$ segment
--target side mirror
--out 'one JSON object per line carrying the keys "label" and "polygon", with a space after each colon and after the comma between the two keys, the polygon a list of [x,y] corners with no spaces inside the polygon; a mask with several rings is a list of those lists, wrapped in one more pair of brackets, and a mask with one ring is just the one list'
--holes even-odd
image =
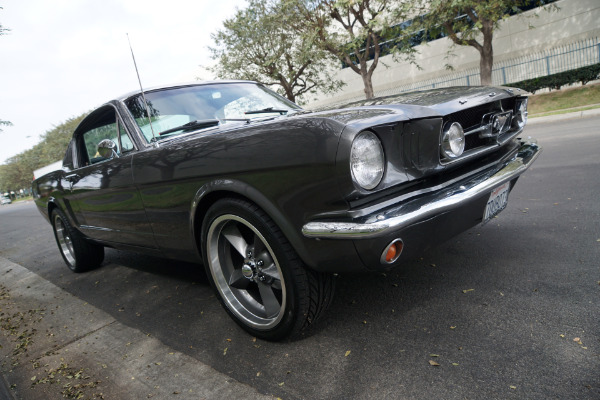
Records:
{"label": "side mirror", "polygon": [[108,159],[113,158],[118,158],[117,148],[118,148],[115,142],[109,139],[105,139],[100,141],[97,146],[97,150],[99,154],[102,158]]}

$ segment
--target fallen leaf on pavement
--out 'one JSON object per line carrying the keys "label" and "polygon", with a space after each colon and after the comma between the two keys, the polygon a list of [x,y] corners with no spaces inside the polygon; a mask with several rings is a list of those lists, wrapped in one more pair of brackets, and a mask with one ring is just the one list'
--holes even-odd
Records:
{"label": "fallen leaf on pavement", "polygon": [[432,366],[440,366],[440,364],[432,360],[429,360],[429,364]]}
{"label": "fallen leaf on pavement", "polygon": [[466,294],[467,293],[476,290],[474,289],[465,289],[467,290],[462,290],[462,292]]}
{"label": "fallen leaf on pavement", "polygon": [[349,350],[345,352],[345,357],[348,357],[350,355],[351,351]]}

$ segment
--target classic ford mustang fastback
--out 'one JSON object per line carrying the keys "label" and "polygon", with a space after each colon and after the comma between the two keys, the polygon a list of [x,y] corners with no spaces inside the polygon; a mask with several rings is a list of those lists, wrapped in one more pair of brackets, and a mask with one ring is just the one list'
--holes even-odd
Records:
{"label": "classic ford mustang fastback", "polygon": [[107,246],[203,264],[219,298],[230,316],[250,334],[273,341],[297,333],[316,320],[330,303],[334,288],[333,273],[398,268],[404,260],[477,224],[486,223],[506,207],[510,190],[542,150],[534,141],[521,139],[527,116],[527,96],[518,89],[499,87],[468,87],[431,90],[368,100],[335,109],[308,112],[255,82],[225,81],[165,87],[133,93],[109,102],[90,113],[75,130],[60,169],[32,182],[37,206],[52,226],[63,260],[76,273],[100,266]]}

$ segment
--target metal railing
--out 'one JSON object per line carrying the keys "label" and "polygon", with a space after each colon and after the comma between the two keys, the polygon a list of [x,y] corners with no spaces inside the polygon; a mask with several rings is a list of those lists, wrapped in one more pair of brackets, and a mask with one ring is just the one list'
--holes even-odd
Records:
{"label": "metal railing", "polygon": [[[598,38],[591,38],[516,58],[495,63],[492,72],[492,85],[504,85],[525,80],[571,70],[594,64],[600,63],[600,42]],[[432,79],[405,84],[375,92],[377,96],[386,96],[408,91],[454,86],[469,86],[480,85],[480,79],[479,68],[472,68],[443,75]]]}

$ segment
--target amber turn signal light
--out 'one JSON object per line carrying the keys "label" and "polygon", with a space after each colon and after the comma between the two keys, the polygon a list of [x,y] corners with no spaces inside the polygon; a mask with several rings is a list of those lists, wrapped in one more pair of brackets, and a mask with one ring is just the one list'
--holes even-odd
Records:
{"label": "amber turn signal light", "polygon": [[390,264],[394,262],[398,259],[402,252],[403,248],[403,241],[400,239],[396,239],[390,243],[386,248],[383,253],[381,258],[381,262],[384,263]]}

